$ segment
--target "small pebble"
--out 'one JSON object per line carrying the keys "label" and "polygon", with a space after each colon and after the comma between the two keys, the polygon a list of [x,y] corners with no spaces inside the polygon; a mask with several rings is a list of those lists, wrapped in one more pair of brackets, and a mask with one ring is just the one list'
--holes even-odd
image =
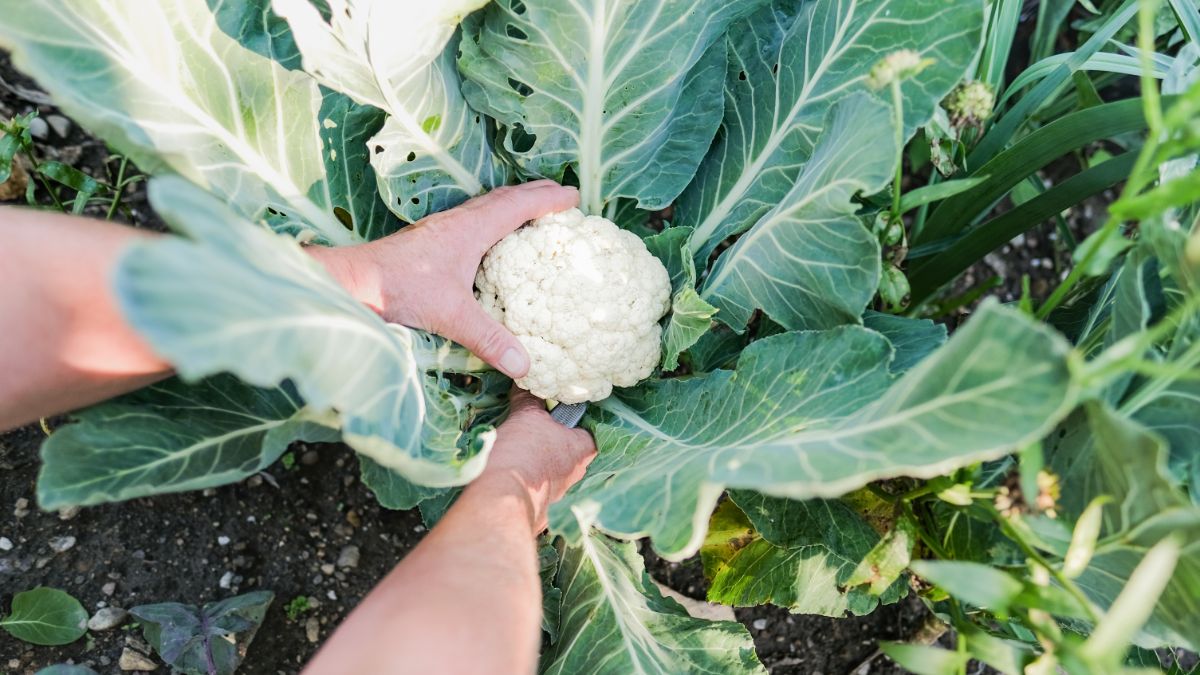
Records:
{"label": "small pebble", "polygon": [[65,138],[69,135],[71,128],[71,123],[66,117],[59,115],[47,115],[46,120],[50,126],[60,138]]}
{"label": "small pebble", "polygon": [[122,608],[112,607],[105,607],[97,611],[88,621],[87,626],[89,630],[98,632],[112,629],[117,627],[124,623],[128,616],[128,612]]}
{"label": "small pebble", "polygon": [[339,553],[336,564],[340,568],[354,568],[358,566],[361,554],[357,546],[351,545],[343,548]]}
{"label": "small pebble", "polygon": [[63,508],[58,511],[58,516],[61,521],[69,521],[77,517],[81,510],[80,506],[72,506]]}
{"label": "small pebble", "polygon": [[311,643],[316,643],[319,639],[319,635],[320,625],[318,619],[314,616],[310,616],[305,623],[305,632],[307,640]]}
{"label": "small pebble", "polygon": [[8,668],[15,670],[21,667],[21,661],[18,659],[12,659],[8,661]]}
{"label": "small pebble", "polygon": [[322,573],[327,576],[333,575],[335,571],[335,565],[326,563],[321,565],[320,568]]}
{"label": "small pebble", "polygon": [[259,473],[247,479],[247,485],[250,487],[256,487],[261,486],[263,482],[263,478]]}
{"label": "small pebble", "polygon": [[769,622],[765,619],[761,618],[753,621],[751,626],[756,630],[765,630]]}
{"label": "small pebble", "polygon": [[48,137],[50,128],[47,121],[40,117],[36,117],[30,121],[29,127],[29,131],[32,137],[39,140],[46,140]]}
{"label": "small pebble", "polygon": [[115,592],[116,586],[115,582],[108,582],[103,585],[101,589],[102,593],[106,596],[112,596]]}
{"label": "small pebble", "polygon": [[229,537],[222,535],[223,536],[218,536],[217,541],[218,545],[223,546],[227,546],[231,541]]}
{"label": "small pebble", "polygon": [[76,537],[69,535],[64,536],[54,537],[47,542],[49,546],[55,553],[63,553],[74,547],[76,543]]}
{"label": "small pebble", "polygon": [[147,656],[127,647],[122,652],[117,666],[124,671],[155,671],[159,666],[147,657]]}
{"label": "small pebble", "polygon": [[356,528],[361,527],[361,518],[355,510],[349,510],[346,514],[346,519],[349,524]]}
{"label": "small pebble", "polygon": [[319,460],[319,454],[314,450],[309,450],[301,455],[300,462],[302,465],[311,466],[317,464]]}
{"label": "small pebble", "polygon": [[234,575],[233,571],[228,571],[219,579],[219,587],[223,589],[230,589],[232,586]]}
{"label": "small pebble", "polygon": [[25,498],[20,498],[16,500],[13,513],[16,518],[22,518],[29,514],[29,500]]}
{"label": "small pebble", "polygon": [[337,599],[337,595],[335,591],[333,590],[329,590],[326,595],[327,598],[332,601],[336,601]]}
{"label": "small pebble", "polygon": [[212,488],[207,488],[202,491],[202,497],[214,497],[217,493],[216,489]]}
{"label": "small pebble", "polygon": [[9,551],[13,549],[14,545],[12,541],[6,537],[0,537],[0,551]]}

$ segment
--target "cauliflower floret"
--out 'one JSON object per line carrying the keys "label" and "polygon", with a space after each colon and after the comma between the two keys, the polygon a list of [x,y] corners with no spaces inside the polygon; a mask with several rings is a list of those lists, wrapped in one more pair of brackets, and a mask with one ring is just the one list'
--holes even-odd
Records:
{"label": "cauliflower floret", "polygon": [[648,251],[640,238],[601,217],[584,215],[578,208],[541,217],[498,242],[486,255],[476,276],[477,298],[486,311],[503,324],[521,341],[531,357],[530,371],[516,384],[541,398],[570,403],[601,400],[609,396],[613,386],[631,386],[651,375],[660,358],[661,329],[657,322],[670,308],[670,279],[662,263]]}

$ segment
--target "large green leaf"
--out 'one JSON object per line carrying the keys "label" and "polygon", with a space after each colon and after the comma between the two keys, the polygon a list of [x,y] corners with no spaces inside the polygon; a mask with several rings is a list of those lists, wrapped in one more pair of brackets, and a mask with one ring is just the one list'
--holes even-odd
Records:
{"label": "large green leaf", "polygon": [[752,641],[744,626],[730,621],[709,621],[691,617],[676,601],[662,596],[647,574],[635,544],[594,534],[563,550],[554,585],[561,590],[558,607],[552,609],[558,617],[556,641],[542,656],[541,672],[545,675],[585,673],[592,675],[626,675],[630,673],[700,673],[716,675],[765,672],[755,654]]}
{"label": "large green leaf", "polygon": [[862,318],[864,326],[880,333],[888,339],[895,351],[895,356],[891,364],[891,370],[895,373],[903,373],[910,369],[946,342],[948,336],[946,326],[927,319],[915,319],[871,311],[867,311]]}
{"label": "large green leaf", "polygon": [[725,486],[753,489],[767,494],[798,499],[838,496],[874,480],[901,475],[932,477],[976,461],[999,457],[1040,436],[1071,408],[1075,394],[1067,363],[1068,345],[1056,334],[1015,311],[987,302],[955,337],[897,381],[887,372],[892,348],[881,335],[853,325],[827,331],[786,333],[754,342],[742,354],[735,371],[718,371],[689,379],[649,382],[600,402],[592,426],[600,451],[585,477],[550,513],[552,527],[576,541],[581,536],[570,509],[597,509],[595,521],[600,530],[627,536],[650,535],[657,550],[674,560],[698,550],[709,514]]}
{"label": "large green leaf", "polygon": [[1099,546],[1089,565],[1076,582],[1100,607],[1110,607],[1147,551],[1166,536],[1180,536],[1184,546],[1174,572],[1150,618],[1137,637],[1137,645],[1148,648],[1172,646],[1200,647],[1195,617],[1200,615],[1200,508],[1190,504],[1179,487],[1168,479],[1166,471],[1167,452],[1162,438],[1104,405],[1094,402],[1064,424],[1065,435],[1051,446],[1048,462],[1062,478],[1062,510],[1076,518],[1086,506],[1083,501],[1101,495],[1110,495],[1115,503],[1105,507],[1102,534],[1109,542]]}
{"label": "large green leaf", "polygon": [[892,176],[898,154],[888,107],[866,94],[856,94],[831,110],[811,157],[789,192],[719,259],[702,287],[701,296],[718,309],[717,318],[736,330],[743,330],[755,309],[763,308],[772,319],[789,329],[817,329],[857,322],[876,292],[880,274],[880,251],[876,237],[852,214],[859,208],[851,199],[859,192],[873,193],[885,187]]}
{"label": "large green leaf", "polygon": [[0,25],[0,45],[12,51],[16,66],[38,79],[63,110],[151,174],[176,173],[219,196],[241,215],[256,219],[268,209],[294,217],[332,243],[349,243],[357,238],[335,218],[323,163],[318,114],[322,98],[316,84],[306,74],[288,71],[270,59],[251,52],[223,33],[203,0],[174,0],[156,3],[95,2],[91,0],[50,0],[34,3],[5,3],[5,19]]}
{"label": "large green leaf", "polygon": [[906,138],[931,115],[935,107],[957,82],[978,49],[983,18],[980,0],[774,0],[771,5],[731,28],[729,42],[730,63],[725,82],[726,110],[721,134],[677,205],[676,224],[695,227],[691,245],[700,262],[723,240],[752,226],[790,191],[813,150],[829,109],[841,98],[867,89],[865,79],[873,66],[891,52],[911,48],[935,63],[903,86]]}
{"label": "large green leaf", "polygon": [[465,22],[459,65],[466,79],[463,90],[472,105],[505,125],[504,145],[525,173],[561,180],[569,168],[579,180],[583,210],[594,215],[619,197],[635,198],[642,209],[667,207],[691,180],[717,128],[722,112],[718,101],[726,60],[723,49],[714,48],[731,22],[762,5],[765,0],[647,0],[639,2],[613,2],[609,0],[499,0]]}
{"label": "large green leaf", "polygon": [[290,385],[266,390],[250,387],[225,374],[188,385],[175,378],[74,414],[77,422],[58,429],[42,446],[43,463],[38,480],[38,503],[45,509],[110,502],[163,493],[206,488],[236,482],[259,472],[275,461],[293,440],[328,442],[337,441],[336,420],[306,408]]}
{"label": "large green leaf", "polygon": [[[859,564],[879,541],[881,537],[845,503],[837,500],[796,501],[769,497],[747,491],[733,491],[730,499],[720,505],[713,515],[701,553],[709,583],[708,600],[738,606],[749,606],[772,603],[799,613],[841,617],[849,613],[861,615],[871,612],[880,604],[881,598],[870,595],[864,587],[847,588],[847,583]],[[907,590],[904,580],[898,580],[889,587],[882,597],[882,603],[892,603],[903,597]]]}
{"label": "large green leaf", "polygon": [[326,86],[343,93],[358,102],[385,111],[389,116],[381,131],[368,141],[372,162],[378,174],[378,188],[389,208],[403,219],[412,222],[432,212],[447,209],[508,179],[504,167],[493,159],[488,121],[468,108],[460,92],[460,80],[454,65],[456,46],[451,38],[461,18],[488,0],[454,0],[449,2],[413,3],[384,0],[332,0],[330,22],[306,0],[274,0],[274,9],[287,19],[303,58],[304,69]]}
{"label": "large green leaf", "polygon": [[442,344],[423,333],[388,324],[347,294],[295,243],[242,220],[221,203],[178,180],[158,179],[150,187],[152,203],[165,220],[190,239],[169,237],[138,243],[123,257],[116,283],[126,317],[186,380],[229,371],[253,386],[272,387],[289,378],[313,411],[337,411],[345,441],[360,452],[417,483],[440,486],[465,483],[481,471],[494,436],[486,434],[465,453],[456,443],[425,444],[424,427],[462,429],[458,406],[428,395],[427,370],[441,370]]}

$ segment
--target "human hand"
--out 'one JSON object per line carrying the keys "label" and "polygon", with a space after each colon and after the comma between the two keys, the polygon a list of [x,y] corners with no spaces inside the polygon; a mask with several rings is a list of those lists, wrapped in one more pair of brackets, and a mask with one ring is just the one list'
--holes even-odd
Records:
{"label": "human hand", "polygon": [[562,498],[566,491],[583,477],[586,468],[597,453],[591,434],[582,429],[568,429],[552,419],[541,400],[514,386],[510,396],[510,414],[497,430],[497,439],[483,473],[468,489],[497,491],[503,494],[515,493],[526,500],[533,532],[538,533],[546,527],[546,516],[549,505]]}
{"label": "human hand", "polygon": [[310,248],[310,253],[357,299],[372,307],[387,321],[433,332],[461,344],[489,364],[514,378],[526,375],[530,358],[521,344],[505,327],[486,313],[473,296],[474,278],[484,255],[496,242],[534,218],[575,207],[579,200],[578,191],[545,179],[517,186],[502,187],[442,213],[434,214],[388,237],[362,245],[338,248]]}

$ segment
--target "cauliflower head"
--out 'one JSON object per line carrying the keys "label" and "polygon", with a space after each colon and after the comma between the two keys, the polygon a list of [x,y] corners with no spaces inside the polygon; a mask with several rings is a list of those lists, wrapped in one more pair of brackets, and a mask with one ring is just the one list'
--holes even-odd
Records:
{"label": "cauliflower head", "polygon": [[504,238],[487,253],[476,276],[477,298],[487,312],[503,324],[522,342],[532,360],[528,374],[515,382],[538,397],[566,403],[601,400],[609,396],[613,386],[631,386],[651,375],[660,358],[661,329],[657,321],[669,311],[671,285],[666,269],[637,236],[606,219],[573,209],[541,217]]}

